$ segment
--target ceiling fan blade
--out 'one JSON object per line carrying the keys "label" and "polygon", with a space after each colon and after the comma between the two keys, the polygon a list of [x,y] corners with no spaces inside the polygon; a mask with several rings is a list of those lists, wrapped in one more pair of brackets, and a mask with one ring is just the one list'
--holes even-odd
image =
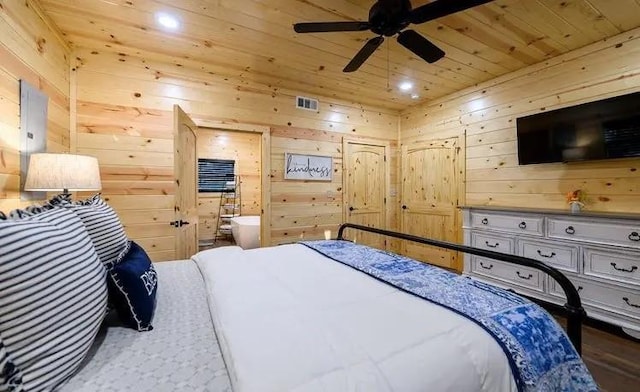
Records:
{"label": "ceiling fan blade", "polygon": [[458,12],[493,1],[491,0],[458,0],[454,1],[448,0],[437,0],[414,9],[411,14],[410,19],[411,23],[418,24]]}
{"label": "ceiling fan blade", "polygon": [[397,39],[399,43],[429,63],[435,62],[445,56],[445,52],[418,33],[412,30],[405,30],[400,33]]}
{"label": "ceiling fan blade", "polygon": [[367,30],[371,27],[368,22],[354,21],[345,21],[343,22],[320,22],[298,23],[294,24],[294,31],[298,33],[330,32],[355,31],[362,31]]}
{"label": "ceiling fan blade", "polygon": [[343,72],[353,72],[360,68],[360,67],[375,51],[384,41],[384,37],[378,36],[367,41],[365,45],[361,49],[343,70]]}

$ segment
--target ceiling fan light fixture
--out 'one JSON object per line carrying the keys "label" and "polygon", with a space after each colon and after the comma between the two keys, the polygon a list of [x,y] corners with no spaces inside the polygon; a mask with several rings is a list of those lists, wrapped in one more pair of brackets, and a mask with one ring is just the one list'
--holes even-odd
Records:
{"label": "ceiling fan light fixture", "polygon": [[401,91],[406,91],[404,92],[410,91],[413,87],[413,83],[412,83],[408,81],[403,81],[405,82],[401,82],[398,87]]}
{"label": "ceiling fan light fixture", "polygon": [[161,26],[171,30],[175,30],[178,29],[179,25],[180,25],[178,20],[175,16],[165,13],[160,13],[156,14],[156,20]]}

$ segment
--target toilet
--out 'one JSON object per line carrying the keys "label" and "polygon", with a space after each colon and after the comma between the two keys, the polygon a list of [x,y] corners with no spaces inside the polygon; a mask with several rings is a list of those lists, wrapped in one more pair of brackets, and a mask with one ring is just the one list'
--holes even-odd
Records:
{"label": "toilet", "polygon": [[239,216],[230,219],[232,235],[237,245],[244,249],[251,249],[260,247],[260,216]]}

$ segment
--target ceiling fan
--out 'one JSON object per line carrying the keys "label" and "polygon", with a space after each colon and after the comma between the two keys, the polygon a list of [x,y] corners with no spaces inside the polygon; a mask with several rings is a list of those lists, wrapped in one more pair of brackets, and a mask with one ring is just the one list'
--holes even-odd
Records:
{"label": "ceiling fan", "polygon": [[493,0],[437,0],[413,9],[410,0],[379,0],[370,8],[368,21],[311,22],[294,24],[294,30],[298,33],[333,32],[360,31],[370,30],[378,36],[368,41],[343,70],[343,72],[352,72],[357,70],[375,51],[384,41],[384,36],[389,37],[398,34],[397,40],[402,45],[427,62],[432,63],[444,57],[446,53],[414,30],[403,30],[411,24],[419,24],[486,3]]}

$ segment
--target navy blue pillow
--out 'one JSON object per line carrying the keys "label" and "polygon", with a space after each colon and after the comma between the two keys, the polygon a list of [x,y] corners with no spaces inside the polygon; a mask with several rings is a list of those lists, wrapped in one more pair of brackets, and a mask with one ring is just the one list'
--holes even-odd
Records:
{"label": "navy blue pillow", "polygon": [[120,318],[125,324],[139,331],[148,331],[153,329],[151,324],[154,314],[156,304],[157,282],[157,274],[146,252],[139,245],[132,241],[128,241],[126,247],[119,255],[114,265],[109,271],[108,288],[109,286],[110,299]]}

